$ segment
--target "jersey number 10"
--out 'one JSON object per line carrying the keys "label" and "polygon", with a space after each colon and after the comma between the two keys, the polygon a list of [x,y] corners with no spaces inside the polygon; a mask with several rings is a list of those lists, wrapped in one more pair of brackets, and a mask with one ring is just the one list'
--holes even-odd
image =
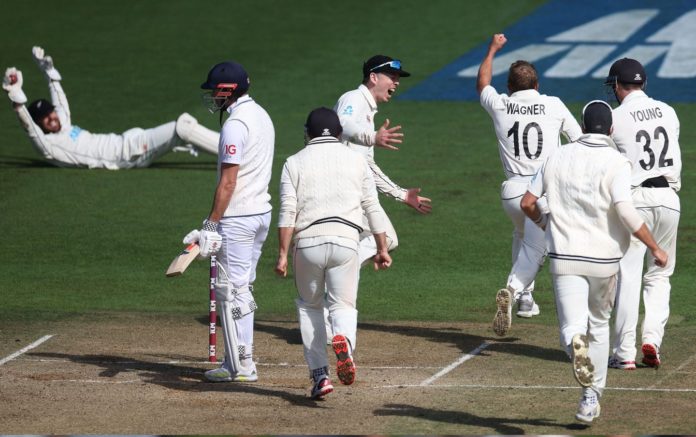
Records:
{"label": "jersey number 10", "polygon": [[[524,127],[522,135],[522,144],[525,154],[528,159],[538,159],[542,152],[543,136],[541,128],[536,122],[531,122]],[[512,127],[508,132],[507,137],[513,136],[514,146],[514,152],[515,158],[520,159],[519,122],[520,121],[516,121]],[[528,138],[528,134],[531,129],[535,129],[537,133],[537,148],[536,152],[533,156],[529,149]]]}

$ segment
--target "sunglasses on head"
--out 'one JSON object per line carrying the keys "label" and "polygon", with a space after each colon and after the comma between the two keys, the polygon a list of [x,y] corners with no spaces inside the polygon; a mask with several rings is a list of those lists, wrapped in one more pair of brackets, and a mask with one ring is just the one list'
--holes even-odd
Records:
{"label": "sunglasses on head", "polygon": [[372,72],[377,69],[387,66],[399,70],[401,70],[401,61],[399,60],[393,60],[381,64],[370,69],[369,71]]}

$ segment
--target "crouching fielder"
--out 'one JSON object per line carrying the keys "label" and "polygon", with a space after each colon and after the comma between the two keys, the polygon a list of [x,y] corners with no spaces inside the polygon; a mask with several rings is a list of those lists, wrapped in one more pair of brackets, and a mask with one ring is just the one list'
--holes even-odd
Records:
{"label": "crouching fielder", "polygon": [[[605,386],[610,342],[609,321],[614,301],[616,276],[619,269],[619,262],[628,249],[631,233],[649,248],[659,266],[667,263],[667,255],[657,244],[632,204],[630,189],[630,162],[617,151],[609,136],[612,124],[611,108],[604,101],[591,101],[582,111],[584,134],[575,142],[567,144],[550,157],[533,178],[521,202],[521,207],[526,215],[546,231],[548,254],[555,293],[562,345],[571,356],[575,378],[584,389],[575,418],[590,424],[600,413],[599,399]],[[548,217],[540,212],[536,202],[543,194],[547,195],[550,213]]]}
{"label": "crouching fielder", "polygon": [[385,214],[379,203],[373,176],[364,158],[338,141],[342,130],[337,114],[328,108],[317,108],[309,114],[305,127],[306,138],[309,142],[304,149],[287,159],[282,170],[280,185],[279,242],[279,254],[275,270],[281,276],[287,276],[288,254],[292,239],[294,243],[293,258],[296,284],[299,296],[296,301],[305,357],[312,382],[311,399],[321,399],[334,390],[329,378],[328,362],[326,351],[327,335],[324,322],[324,301],[326,292],[333,333],[332,346],[337,358],[337,375],[342,384],[351,385],[356,377],[353,356],[356,344],[357,320],[356,304],[360,263],[358,250],[363,211],[377,243],[377,253],[374,257],[375,269],[387,269],[391,264],[386,239],[386,225]]}

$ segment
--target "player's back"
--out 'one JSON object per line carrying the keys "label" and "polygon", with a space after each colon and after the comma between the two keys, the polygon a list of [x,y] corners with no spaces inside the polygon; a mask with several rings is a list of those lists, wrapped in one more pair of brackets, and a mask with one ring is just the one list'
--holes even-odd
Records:
{"label": "player's back", "polygon": [[637,91],[632,92],[624,98],[620,106],[614,109],[613,114],[614,123],[612,137],[622,154],[628,157],[632,165],[632,186],[638,186],[647,179],[663,176],[672,188],[679,191],[681,183],[680,177],[682,162],[679,141],[679,133],[680,127],[678,118],[673,108],[666,103],[650,98],[642,91]]}
{"label": "player's back", "polygon": [[480,100],[482,105],[493,119],[503,168],[508,179],[523,176],[528,177],[533,175],[548,156],[560,146],[560,133],[564,133],[570,141],[576,140],[582,133],[580,127],[567,108],[557,97],[544,95],[533,89],[518,91],[509,96],[505,94],[498,94],[492,86],[487,86],[482,90]]}

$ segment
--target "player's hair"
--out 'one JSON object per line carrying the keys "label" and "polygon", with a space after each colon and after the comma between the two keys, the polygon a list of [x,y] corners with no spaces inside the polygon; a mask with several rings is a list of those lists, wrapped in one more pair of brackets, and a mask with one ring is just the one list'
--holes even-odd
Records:
{"label": "player's hair", "polygon": [[512,63],[509,69],[508,80],[508,88],[511,93],[518,91],[537,88],[538,78],[536,69],[532,63],[523,60],[519,60],[513,63]]}

